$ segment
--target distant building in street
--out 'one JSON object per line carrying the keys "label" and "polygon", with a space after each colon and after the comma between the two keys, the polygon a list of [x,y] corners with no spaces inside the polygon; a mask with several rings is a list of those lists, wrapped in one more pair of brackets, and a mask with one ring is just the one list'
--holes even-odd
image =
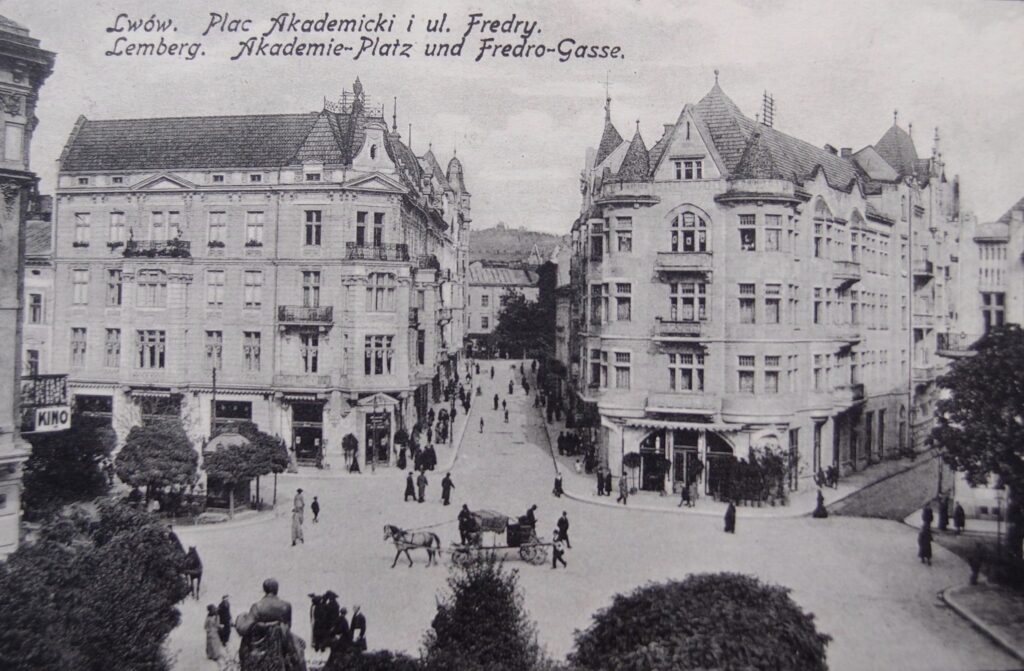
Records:
{"label": "distant building in street", "polygon": [[26,247],[32,240],[26,222],[27,213],[36,193],[37,177],[30,169],[30,150],[33,133],[38,123],[35,112],[39,91],[54,68],[55,54],[40,48],[40,41],[31,37],[28,29],[4,17],[0,17],[0,103],[3,128],[0,134],[0,191],[3,197],[3,207],[0,213],[0,340],[5,344],[0,349],[0,558],[17,549],[19,539],[21,466],[28,456],[28,446],[18,433],[21,421],[20,404],[22,337],[22,294]]}
{"label": "distant building in street", "polygon": [[53,263],[52,228],[52,196],[41,196],[31,203],[27,212],[23,304],[23,375],[33,375],[51,373],[50,342],[54,317],[54,298],[55,281]]}
{"label": "distant building in street", "polygon": [[[781,455],[787,463],[789,487],[832,464],[844,473],[921,448],[931,424],[936,378],[943,361],[936,357],[937,334],[948,330],[956,313],[955,294],[946,288],[958,278],[956,244],[960,231],[958,182],[947,179],[937,133],[930,158],[919,157],[910,133],[894,122],[877,143],[857,151],[812,145],[744,115],[717,82],[700,102],[687,105],[650,148],[637,131],[626,141],[612,124],[609,98],[601,143],[589,153],[582,175],[583,203],[574,225],[570,293],[561,297],[561,312],[571,311],[570,333],[560,341],[573,392],[570,399],[576,424],[593,430],[599,459],[618,473],[625,453],[641,454],[638,482],[643,489],[676,488],[696,480],[706,494],[720,491],[724,463],[763,450]],[[671,465],[666,477],[659,467],[664,459]]]}
{"label": "distant building in street", "polygon": [[[301,464],[322,458],[335,469],[357,465],[363,469],[392,463],[394,431],[412,426],[455,374],[462,340],[470,198],[461,161],[453,157],[443,169],[431,150],[418,157],[401,139],[393,113],[389,130],[383,106],[370,100],[358,78],[337,102],[325,101],[321,111],[290,114],[77,121],[61,154],[55,205],[55,312],[51,366],[70,373],[70,385],[78,410],[109,417],[122,441],[132,425],[159,417],[178,417],[197,444],[223,423],[246,419],[285,439]],[[360,441],[357,453],[342,453],[342,439],[350,433]]]}
{"label": "distant building in street", "polygon": [[468,293],[465,330],[467,351],[474,356],[499,355],[494,349],[493,335],[501,309],[509,292],[514,291],[522,294],[529,301],[536,301],[539,295],[538,278],[537,274],[519,264],[503,264],[474,261],[469,266],[467,275]]}

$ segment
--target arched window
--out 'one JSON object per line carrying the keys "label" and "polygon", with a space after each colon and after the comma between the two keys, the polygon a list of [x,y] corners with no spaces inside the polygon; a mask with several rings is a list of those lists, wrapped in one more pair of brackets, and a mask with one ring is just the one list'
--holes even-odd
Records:
{"label": "arched window", "polygon": [[366,312],[387,312],[394,311],[394,301],[396,282],[395,275],[387,273],[370,273],[367,279]]}
{"label": "arched window", "polygon": [[671,228],[671,252],[709,252],[708,236],[708,223],[704,216],[691,211],[684,211],[676,216],[672,221]]}

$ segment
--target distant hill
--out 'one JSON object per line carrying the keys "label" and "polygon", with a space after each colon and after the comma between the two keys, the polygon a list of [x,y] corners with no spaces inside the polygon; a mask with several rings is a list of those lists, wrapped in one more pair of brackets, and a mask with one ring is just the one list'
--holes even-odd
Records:
{"label": "distant hill", "polygon": [[544,260],[548,260],[556,245],[569,246],[570,236],[561,236],[519,228],[512,228],[500,223],[494,227],[485,229],[471,229],[469,237],[470,261],[485,260],[508,262],[528,260],[535,244]]}

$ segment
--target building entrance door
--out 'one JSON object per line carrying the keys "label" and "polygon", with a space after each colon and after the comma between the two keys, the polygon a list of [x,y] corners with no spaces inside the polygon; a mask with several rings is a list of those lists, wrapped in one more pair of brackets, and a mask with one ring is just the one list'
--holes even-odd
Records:
{"label": "building entrance door", "polygon": [[640,488],[645,491],[661,491],[664,487],[667,463],[664,454],[665,432],[661,430],[649,435],[640,444],[641,463]]}
{"label": "building entrance door", "polygon": [[391,441],[391,420],[389,412],[366,413],[365,424],[366,447],[365,462],[368,465],[388,466],[390,461]]}
{"label": "building entrance door", "polygon": [[706,487],[705,493],[713,495],[719,494],[728,478],[731,470],[732,462],[735,458],[732,448],[726,441],[714,433],[708,432],[706,436],[707,448],[706,463],[707,476],[705,482]]}
{"label": "building entrance door", "polygon": [[324,446],[322,427],[323,403],[295,402],[292,406],[293,448],[297,462],[304,462],[317,465],[322,463]]}

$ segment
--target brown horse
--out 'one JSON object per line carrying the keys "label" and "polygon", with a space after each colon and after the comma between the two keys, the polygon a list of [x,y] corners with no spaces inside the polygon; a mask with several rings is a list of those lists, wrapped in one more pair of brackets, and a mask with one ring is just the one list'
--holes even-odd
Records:
{"label": "brown horse", "polygon": [[189,593],[197,600],[199,600],[201,583],[203,570],[203,565],[195,546],[190,546],[182,563],[181,573],[189,580]]}
{"label": "brown horse", "polygon": [[384,525],[384,541],[392,540],[396,548],[396,554],[391,568],[394,568],[400,555],[404,552],[411,568],[413,562],[409,553],[410,549],[425,549],[428,554],[428,561],[426,566],[437,564],[436,555],[440,552],[441,546],[439,537],[434,532],[409,532],[393,525]]}

